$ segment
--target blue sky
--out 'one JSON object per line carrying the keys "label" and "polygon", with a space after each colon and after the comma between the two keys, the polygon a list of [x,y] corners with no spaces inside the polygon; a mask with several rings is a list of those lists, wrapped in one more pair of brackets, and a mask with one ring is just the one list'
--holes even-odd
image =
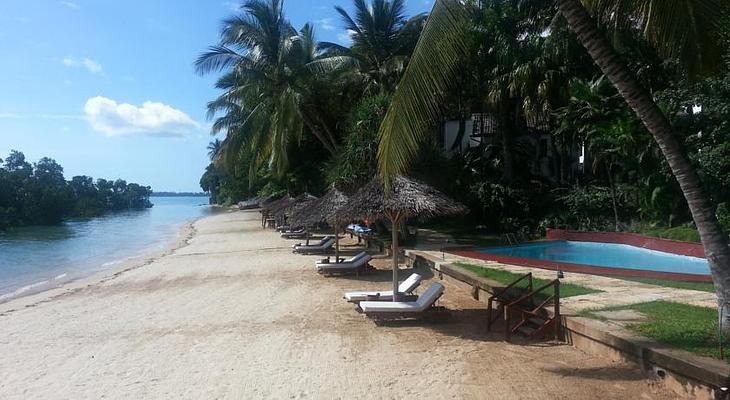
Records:
{"label": "blue sky", "polygon": [[[199,191],[198,180],[207,163],[206,146],[211,139],[205,117],[205,104],[218,93],[211,87],[215,76],[201,77],[194,73],[192,62],[207,46],[215,43],[221,19],[232,13],[239,2],[200,0],[0,0],[0,129],[0,158],[4,158],[11,149],[22,150],[32,162],[44,156],[56,159],[65,169],[67,179],[74,175],[90,175],[96,178],[119,178],[150,185],[157,191]],[[342,42],[347,39],[341,23],[333,8],[336,3],[351,10],[351,1],[289,1],[284,3],[287,15],[297,28],[309,20],[315,24],[319,40]],[[430,10],[432,0],[408,0],[409,15]]]}

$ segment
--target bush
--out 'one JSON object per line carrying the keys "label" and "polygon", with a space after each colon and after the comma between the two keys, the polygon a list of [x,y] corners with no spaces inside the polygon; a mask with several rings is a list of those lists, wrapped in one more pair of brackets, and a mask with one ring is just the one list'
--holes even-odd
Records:
{"label": "bush", "polygon": [[[559,228],[594,231],[614,230],[615,226],[612,195],[610,188],[597,186],[587,186],[585,187],[575,187],[566,193],[557,197],[559,205],[550,215],[541,221],[540,225],[541,229],[550,228]],[[626,204],[622,196],[617,196],[618,207],[620,214],[626,208]]]}
{"label": "bush", "polygon": [[378,144],[377,135],[380,124],[387,110],[390,100],[390,96],[383,94],[364,98],[351,110],[347,123],[347,127],[342,150],[336,157],[328,169],[329,173],[327,180],[343,188],[351,188],[359,186],[370,181],[377,170],[377,148]]}
{"label": "bush", "polygon": [[719,204],[716,210],[716,215],[719,222],[724,232],[728,235],[730,235],[730,205],[726,202]]}

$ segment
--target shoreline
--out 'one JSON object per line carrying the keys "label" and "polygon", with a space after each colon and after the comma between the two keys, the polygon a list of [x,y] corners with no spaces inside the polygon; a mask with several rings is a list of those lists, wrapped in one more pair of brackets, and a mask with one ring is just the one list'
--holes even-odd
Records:
{"label": "shoreline", "polygon": [[[261,229],[258,211],[224,212],[195,220],[162,256],[121,267],[63,289],[6,303],[14,310],[0,312],[0,398],[10,400],[32,398],[369,398],[463,398],[484,398],[485,392],[498,399],[587,398],[675,398],[662,389],[647,382],[637,366],[588,354],[567,345],[550,343],[538,346],[517,342],[504,342],[502,332],[484,332],[485,305],[471,297],[470,293],[426,269],[404,269],[424,276],[419,294],[434,282],[441,282],[447,290],[439,302],[452,315],[449,321],[437,324],[421,322],[379,326],[342,299],[343,292],[355,290],[381,290],[389,286],[392,276],[387,260],[372,260],[375,270],[359,277],[325,277],[315,273],[314,262],[322,256],[292,254],[291,243],[272,230]],[[355,242],[345,239],[342,244],[349,253],[362,250]],[[614,384],[606,391],[606,379]]]}
{"label": "shoreline", "polygon": [[[30,289],[28,293],[23,292],[15,296],[11,296],[5,299],[0,295],[0,316],[8,314],[23,308],[35,306],[37,304],[53,300],[92,285],[103,283],[116,278],[126,272],[146,266],[188,245],[189,241],[195,236],[195,224],[199,221],[213,216],[209,215],[196,218],[182,225],[177,231],[176,235],[168,240],[161,250],[152,250],[152,246],[144,248],[139,255],[126,257],[119,261],[109,261],[113,263],[108,268],[95,272],[88,276],[81,277],[62,282],[60,284],[34,291]],[[34,283],[17,289],[13,292],[3,295],[4,296],[12,295],[23,288],[31,287],[39,283]]]}

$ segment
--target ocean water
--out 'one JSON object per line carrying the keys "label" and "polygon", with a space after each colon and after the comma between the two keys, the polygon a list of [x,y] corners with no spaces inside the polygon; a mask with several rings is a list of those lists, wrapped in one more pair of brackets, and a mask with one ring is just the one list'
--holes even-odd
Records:
{"label": "ocean water", "polygon": [[86,277],[133,259],[143,257],[165,249],[176,239],[182,226],[198,218],[213,214],[218,210],[208,206],[206,197],[152,197],[154,207],[144,210],[110,213],[98,218],[69,221],[58,226],[42,227],[23,227],[0,233],[0,302],[24,295],[56,287],[68,281]]}
{"label": "ocean water", "polygon": [[516,257],[538,259],[560,262],[607,267],[643,270],[680,273],[706,275],[710,274],[708,262],[702,258],[678,255],[621,244],[568,241],[548,241],[544,242],[536,242],[513,246],[478,249],[483,253]]}

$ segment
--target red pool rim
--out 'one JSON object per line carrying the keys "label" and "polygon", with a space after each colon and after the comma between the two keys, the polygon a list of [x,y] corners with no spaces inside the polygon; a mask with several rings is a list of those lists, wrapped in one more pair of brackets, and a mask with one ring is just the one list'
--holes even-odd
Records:
{"label": "red pool rim", "polygon": [[537,259],[507,256],[484,253],[471,249],[467,250],[463,249],[452,249],[446,251],[452,254],[464,257],[515,265],[531,267],[549,270],[607,276],[632,277],[637,277],[658,279],[689,282],[713,282],[710,275],[689,274],[621,268],[606,267],[589,265],[568,263]]}
{"label": "red pool rim", "polygon": [[[480,252],[474,249],[454,248],[445,250],[452,254],[470,258],[544,269],[606,276],[629,277],[637,277],[690,282],[713,282],[710,274],[704,275],[656,271],[627,268],[617,268],[560,262],[538,259],[498,255]],[[564,240],[603,243],[625,244],[631,246],[680,255],[704,258],[704,250],[702,244],[649,237],[632,233],[610,232],[588,232],[548,229],[546,236],[548,241]]]}

